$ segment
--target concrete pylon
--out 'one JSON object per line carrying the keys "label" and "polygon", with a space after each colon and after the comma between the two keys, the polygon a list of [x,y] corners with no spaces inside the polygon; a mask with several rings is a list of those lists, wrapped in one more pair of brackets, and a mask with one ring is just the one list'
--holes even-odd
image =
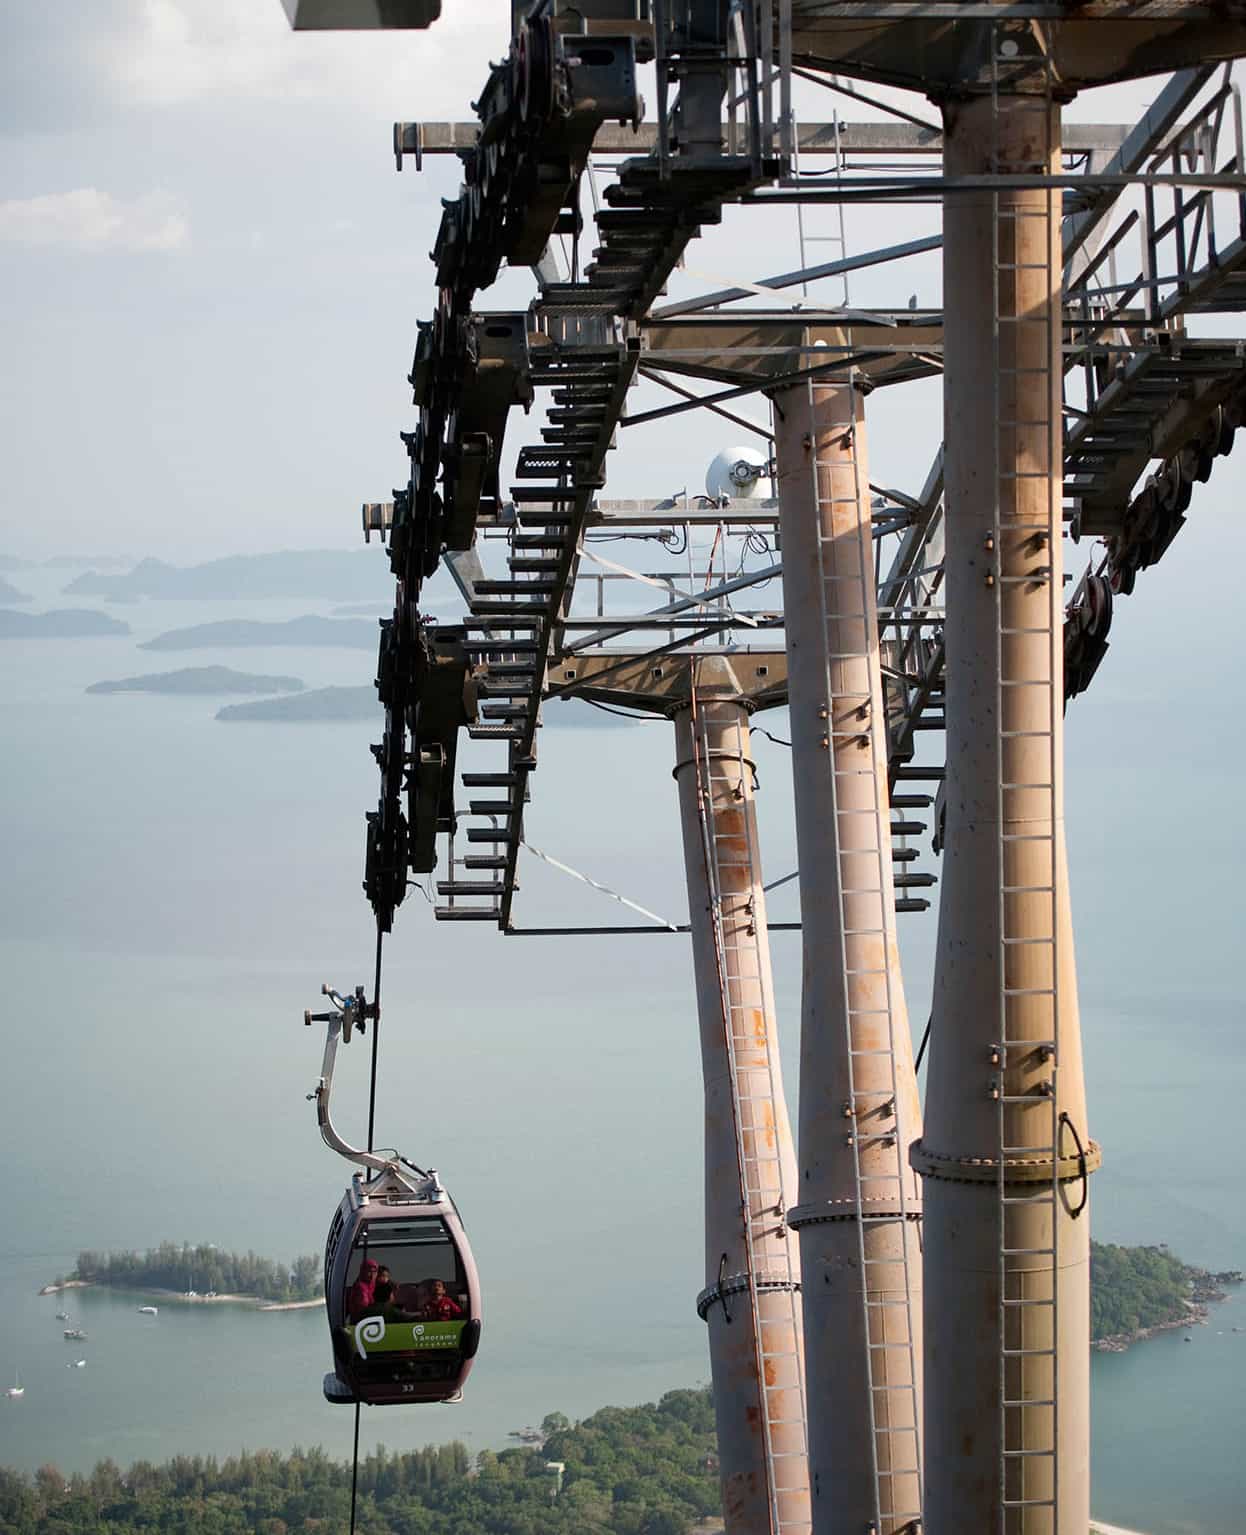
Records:
{"label": "concrete pylon", "polygon": [[747,708],[725,659],[697,660],[692,704],[675,715],[678,785],[704,1075],[706,1286],[696,1304],[708,1327],[726,1535],[808,1535],[810,1523],[804,1418],[799,1258],[784,1216],[795,1185],[795,1157],[783,1092],[755,810]]}
{"label": "concrete pylon", "polygon": [[[1059,190],[1022,187],[949,196],[944,210],[947,758],[945,845],[924,1141],[912,1151],[925,1191],[926,1527],[930,1535],[1085,1535],[1089,1517],[1089,1297],[1087,1179],[1099,1156],[1088,1138],[1063,826],[1061,280]],[[947,177],[1059,175],[1061,111],[1040,80],[1033,93],[962,98],[944,106]]]}
{"label": "concrete pylon", "polygon": [[862,394],[847,381],[807,384],[775,395],[775,425],[804,956],[799,1131],[799,1204],[788,1216],[801,1235],[812,1518],[817,1535],[885,1535],[912,1528],[920,1517],[921,1329],[920,1187],[906,1157],[922,1127],[897,943],[888,805],[887,740],[882,692]]}

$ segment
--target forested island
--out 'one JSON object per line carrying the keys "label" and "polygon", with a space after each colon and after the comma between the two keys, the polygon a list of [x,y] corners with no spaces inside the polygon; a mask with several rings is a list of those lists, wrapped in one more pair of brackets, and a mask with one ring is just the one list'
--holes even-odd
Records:
{"label": "forested island", "polygon": [[126,692],[184,695],[267,694],[299,692],[304,686],[302,680],[292,676],[243,673],[224,666],[186,667],[170,672],[140,675],[116,680],[95,682],[86,688],[87,694],[112,694]]}
{"label": "forested island", "polygon": [[269,622],[257,620],[221,620],[165,632],[141,644],[140,649],[159,651],[212,647],[299,646],[325,646],[376,649],[378,625],[361,620],[335,619],[307,615],[282,622]]}
{"label": "forested island", "polygon": [[1091,1242],[1091,1346],[1104,1351],[1119,1352],[1154,1333],[1205,1321],[1209,1304],[1226,1299],[1225,1285],[1242,1283],[1242,1272],[1234,1270],[1215,1272],[1185,1264],[1163,1245],[1129,1247]]}
{"label": "forested island", "polygon": [[295,550],[264,554],[227,556],[197,565],[178,567],[150,557],[142,560],[126,572],[106,574],[93,569],[76,578],[65,589],[69,594],[102,596],[110,601],[130,601],[146,598],[166,600],[212,600],[331,597],[341,602],[374,597],[380,610],[387,588],[388,562],[375,551]]}
{"label": "forested island", "polygon": [[81,1251],[72,1274],[59,1277],[41,1293],[87,1285],[101,1285],[148,1291],[169,1292],[198,1299],[248,1299],[280,1304],[312,1303],[322,1295],[322,1261],[318,1255],[302,1255],[289,1264],[247,1253],[243,1255],[228,1252],[206,1243],[195,1246],[166,1242],[143,1253],[133,1251],[111,1252]]}
{"label": "forested island", "polygon": [[104,635],[124,635],[130,632],[129,625],[101,612],[81,609],[53,610],[36,614],[4,608],[0,610],[0,638],[39,638],[94,637]]}
{"label": "forested island", "polygon": [[228,722],[299,722],[320,721],[343,722],[376,718],[379,708],[375,687],[332,686],[305,691],[295,696],[267,698],[252,703],[228,705],[217,711],[216,720]]}
{"label": "forested island", "polygon": [[[670,1391],[659,1403],[626,1409],[607,1407],[575,1425],[556,1412],[543,1420],[544,1445],[471,1455],[460,1442],[396,1455],[382,1449],[360,1461],[358,1527],[362,1535],[664,1535],[690,1535],[694,1529],[721,1529],[713,1410],[707,1390]],[[284,1455],[261,1450],[230,1460],[181,1456],[158,1467],[142,1461],[124,1472],[107,1460],[88,1476],[65,1477],[53,1466],[42,1467],[32,1478],[0,1470],[0,1529],[11,1535],[107,1531],[115,1535],[169,1530],[182,1535],[283,1535],[292,1530],[343,1531],[349,1524],[351,1467],[317,1450]]]}

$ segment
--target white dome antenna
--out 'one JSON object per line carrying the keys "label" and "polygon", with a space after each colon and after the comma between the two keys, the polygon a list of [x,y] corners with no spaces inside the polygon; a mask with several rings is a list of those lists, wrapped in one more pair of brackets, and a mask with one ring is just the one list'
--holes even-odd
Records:
{"label": "white dome antenna", "polygon": [[756,448],[747,445],[730,447],[719,452],[710,464],[705,481],[707,496],[716,501],[758,500],[771,495],[770,464],[768,456]]}

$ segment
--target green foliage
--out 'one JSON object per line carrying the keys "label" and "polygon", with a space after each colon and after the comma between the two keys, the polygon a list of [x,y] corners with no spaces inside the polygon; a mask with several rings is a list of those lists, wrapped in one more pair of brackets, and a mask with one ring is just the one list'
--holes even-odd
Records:
{"label": "green foliage", "polygon": [[316,1299],[322,1292],[322,1263],[316,1255],[302,1255],[291,1265],[259,1257],[253,1251],[241,1256],[204,1244],[193,1247],[166,1242],[144,1254],[133,1251],[112,1253],[79,1252],[74,1278],[124,1288],[209,1292],[253,1296],[276,1302]]}
{"label": "green foliage", "polygon": [[[526,1448],[482,1453],[474,1463],[461,1443],[396,1454],[381,1448],[359,1464],[359,1535],[684,1535],[719,1508],[713,1412],[706,1391],[676,1391],[654,1405],[625,1409],[607,1408],[575,1426],[560,1414],[549,1415],[551,1438],[542,1452]],[[180,1456],[158,1467],[140,1461],[123,1473],[110,1461],[101,1462],[89,1477],[65,1478],[55,1466],[44,1466],[31,1478],[0,1468],[0,1535],[210,1535],[338,1535],[349,1528],[351,1466],[330,1460],[321,1450],[296,1450],[287,1456],[261,1450],[219,1463],[215,1458]],[[561,1492],[550,1461],[565,1462]]]}
{"label": "green foliage", "polygon": [[1129,1247],[1091,1242],[1091,1339],[1095,1340],[1182,1319],[1186,1314],[1193,1272],[1165,1248],[1151,1246]]}

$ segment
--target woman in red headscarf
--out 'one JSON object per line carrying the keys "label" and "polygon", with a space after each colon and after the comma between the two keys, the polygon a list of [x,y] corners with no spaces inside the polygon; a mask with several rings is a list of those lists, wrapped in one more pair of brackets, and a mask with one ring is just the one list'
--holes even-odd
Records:
{"label": "woman in red headscarf", "polygon": [[352,1322],[358,1321],[373,1305],[378,1266],[373,1259],[365,1259],[361,1265],[358,1278],[350,1288],[347,1295],[346,1312],[348,1320]]}

